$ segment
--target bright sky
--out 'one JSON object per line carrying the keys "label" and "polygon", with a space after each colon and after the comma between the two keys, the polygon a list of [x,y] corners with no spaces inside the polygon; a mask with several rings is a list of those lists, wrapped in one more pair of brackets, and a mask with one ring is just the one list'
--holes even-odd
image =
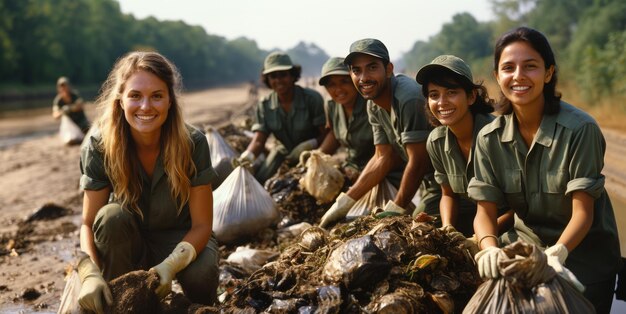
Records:
{"label": "bright sky", "polygon": [[260,48],[268,50],[275,48],[286,50],[294,46],[300,41],[313,42],[332,56],[345,56],[352,42],[361,38],[372,37],[380,40],[389,48],[391,60],[400,58],[401,54],[410,50],[417,40],[426,40],[440,31],[443,24],[450,22],[456,13],[468,12],[480,21],[493,20],[493,15],[488,0],[313,0],[309,1],[293,0],[118,0],[123,13],[130,13],[141,19],[152,15],[160,20],[182,20],[191,25],[202,25],[208,33],[224,37],[230,40],[242,36],[255,40]]}

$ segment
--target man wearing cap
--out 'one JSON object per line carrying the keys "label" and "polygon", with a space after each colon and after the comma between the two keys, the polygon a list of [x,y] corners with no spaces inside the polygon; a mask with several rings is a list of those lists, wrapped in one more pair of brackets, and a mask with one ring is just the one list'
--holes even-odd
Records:
{"label": "man wearing cap", "polygon": [[302,152],[317,148],[326,134],[323,104],[323,98],[317,91],[299,86],[295,84],[301,76],[301,66],[293,64],[289,56],[282,52],[273,52],[266,57],[262,74],[262,79],[266,86],[272,89],[271,93],[260,101],[256,109],[256,121],[251,129],[255,134],[247,149],[235,160],[240,164],[253,162],[265,149],[265,144],[269,135],[273,134],[278,142],[275,148],[271,150],[267,157],[258,167],[255,172],[255,177],[262,184],[275,173],[285,160],[292,164],[296,164]]}
{"label": "man wearing cap", "polygon": [[53,112],[52,114],[55,119],[59,119],[63,114],[67,115],[85,134],[89,130],[90,124],[83,110],[83,100],[76,91],[72,91],[68,78],[63,76],[57,80],[57,94],[53,101]]}
{"label": "man wearing cap", "polygon": [[[340,194],[333,205],[322,218],[320,226],[324,227],[333,221],[343,218],[356,201],[385,178],[398,187],[396,198],[385,205],[383,216],[411,213],[413,196],[422,184],[421,202],[414,213],[424,211],[433,215],[438,214],[438,204],[440,197],[440,187],[434,181],[432,168],[426,149],[426,140],[431,129],[424,114],[425,101],[420,92],[420,87],[414,80],[402,75],[394,76],[393,65],[390,61],[387,49],[383,43],[375,39],[368,38],[354,42],[350,47],[350,52],[344,62],[349,68],[353,83],[359,92],[367,101],[367,110],[374,137],[375,153],[366,166],[356,183],[345,193]],[[394,172],[403,174],[394,177]]]}
{"label": "man wearing cap", "polygon": [[342,166],[345,174],[354,182],[374,153],[373,134],[368,119],[365,99],[360,95],[353,84],[347,67],[344,63],[344,57],[333,57],[326,61],[322,68],[319,84],[324,86],[331,98],[326,103],[328,133],[319,149],[326,154],[333,154],[341,146],[346,147],[348,155]]}

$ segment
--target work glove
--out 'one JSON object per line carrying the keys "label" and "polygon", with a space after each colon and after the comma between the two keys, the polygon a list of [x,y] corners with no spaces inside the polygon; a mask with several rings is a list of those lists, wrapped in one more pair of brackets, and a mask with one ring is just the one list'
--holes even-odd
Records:
{"label": "work glove", "polygon": [[319,226],[322,228],[324,228],[331,223],[337,220],[344,218],[348,212],[354,205],[356,201],[346,194],[342,192],[337,198],[335,202],[323,216],[321,219]]}
{"label": "work glove", "polygon": [[453,242],[462,242],[471,255],[472,257],[481,250],[478,247],[475,235],[469,238],[467,238],[460,232],[455,229],[452,225],[448,224],[438,229],[445,233],[450,237]]}
{"label": "work glove", "polygon": [[491,246],[484,249],[478,252],[475,256],[475,258],[480,276],[485,279],[494,279],[499,277],[500,275],[498,266],[498,262],[501,254],[501,249],[495,246]]}
{"label": "work glove", "polygon": [[240,166],[252,165],[255,159],[255,154],[248,150],[246,150],[238,157],[233,159],[232,162],[233,168]]}
{"label": "work glove", "polygon": [[307,162],[311,155],[315,152],[321,153],[321,151],[316,149],[312,150],[307,150],[302,152],[299,157],[299,162],[297,166],[305,166]]}
{"label": "work glove", "polygon": [[305,151],[313,150],[314,149],[318,147],[318,143],[316,139],[311,139],[302,142],[292,149],[290,153],[287,155],[286,159],[293,162],[294,161],[299,161],[300,155]]}
{"label": "work glove", "polygon": [[169,256],[162,262],[152,268],[158,275],[160,280],[160,283],[156,290],[157,295],[162,299],[170,293],[171,289],[171,283],[177,273],[189,265],[196,257],[196,252],[194,247],[188,242],[182,241],[175,248]]}
{"label": "work glove", "polygon": [[585,289],[584,285],[580,282],[572,272],[563,265],[568,255],[568,249],[562,244],[558,243],[548,248],[544,251],[547,257],[547,264],[553,268],[559,276],[571,283],[576,289],[582,293]]}
{"label": "work glove", "polygon": [[389,200],[384,207],[382,212],[375,215],[377,218],[381,218],[393,216],[398,216],[406,214],[406,210],[396,204],[391,200]]}
{"label": "work glove", "polygon": [[111,292],[98,267],[87,254],[79,263],[77,268],[81,284],[78,301],[81,307],[85,310],[91,311],[99,314],[104,312],[103,298],[107,305],[112,305],[113,299]]}

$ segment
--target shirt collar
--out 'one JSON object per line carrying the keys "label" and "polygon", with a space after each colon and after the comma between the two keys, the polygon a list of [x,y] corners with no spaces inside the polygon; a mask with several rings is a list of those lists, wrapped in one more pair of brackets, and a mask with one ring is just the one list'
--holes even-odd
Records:
{"label": "shirt collar", "polygon": [[[546,115],[544,114],[539,128],[535,137],[535,142],[542,145],[546,147],[550,147],[552,143],[555,130],[556,126],[556,119],[557,115]],[[514,135],[516,131],[515,115],[513,113],[505,115],[506,122],[503,130],[501,142],[510,142],[514,140]]]}

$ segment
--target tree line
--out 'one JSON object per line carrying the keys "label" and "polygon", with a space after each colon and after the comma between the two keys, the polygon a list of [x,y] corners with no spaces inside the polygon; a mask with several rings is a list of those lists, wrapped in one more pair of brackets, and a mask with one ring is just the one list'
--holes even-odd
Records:
{"label": "tree line", "polygon": [[417,41],[411,49],[403,57],[408,69],[418,69],[440,54],[454,54],[468,61],[482,77],[489,77],[493,68],[493,47],[497,38],[508,30],[521,25],[532,27],[544,33],[549,39],[557,57],[560,72],[559,79],[566,84],[575,87],[587,101],[593,102],[614,97],[624,100],[626,96],[626,55],[623,50],[626,45],[626,3],[622,0],[489,0],[496,17],[493,21],[479,22],[469,13],[456,14],[451,22],[444,24],[440,32],[425,41]]}

